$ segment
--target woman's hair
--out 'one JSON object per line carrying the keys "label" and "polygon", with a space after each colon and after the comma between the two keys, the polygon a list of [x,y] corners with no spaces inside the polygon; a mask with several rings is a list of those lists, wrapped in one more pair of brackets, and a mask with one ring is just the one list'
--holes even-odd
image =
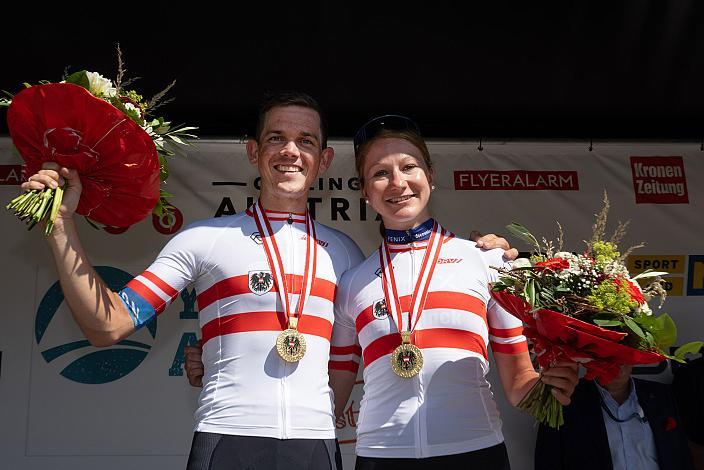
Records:
{"label": "woman's hair", "polygon": [[377,133],[374,137],[366,141],[358,150],[355,155],[355,166],[360,183],[363,187],[364,182],[363,168],[365,159],[371,145],[377,140],[385,138],[394,138],[406,140],[421,151],[421,154],[428,171],[432,170],[432,162],[429,151],[425,142],[419,134],[409,130],[397,130],[383,129]]}

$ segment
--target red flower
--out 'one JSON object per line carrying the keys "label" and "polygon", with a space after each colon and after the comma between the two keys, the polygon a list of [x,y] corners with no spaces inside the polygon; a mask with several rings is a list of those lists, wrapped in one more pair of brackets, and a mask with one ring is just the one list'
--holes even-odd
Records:
{"label": "red flower", "polygon": [[620,290],[625,290],[632,299],[640,304],[644,304],[646,300],[642,292],[639,287],[629,280],[624,277],[620,276],[611,280],[617,287]]}
{"label": "red flower", "polygon": [[674,430],[677,426],[677,421],[672,417],[668,417],[665,422],[665,430],[669,432],[670,431]]}
{"label": "red flower", "polygon": [[626,283],[628,288],[628,293],[632,299],[641,304],[645,304],[646,300],[642,292],[639,287],[632,282],[626,279]]}
{"label": "red flower", "polygon": [[545,261],[539,262],[535,264],[535,271],[539,272],[545,269],[548,269],[554,271],[558,271],[569,268],[570,265],[568,261],[562,258],[556,258],[551,258]]}

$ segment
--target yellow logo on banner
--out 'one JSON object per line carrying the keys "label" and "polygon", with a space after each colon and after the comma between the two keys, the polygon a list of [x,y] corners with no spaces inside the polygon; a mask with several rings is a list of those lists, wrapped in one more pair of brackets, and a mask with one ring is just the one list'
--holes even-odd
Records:
{"label": "yellow logo on banner", "polygon": [[633,275],[637,274],[649,269],[656,271],[664,271],[670,274],[683,274],[685,266],[685,256],[677,255],[643,255],[639,256],[629,256],[628,261],[628,270]]}
{"label": "yellow logo on banner", "polygon": [[[632,276],[641,273],[647,270],[668,272],[668,274],[683,275],[685,271],[685,256],[681,255],[641,255],[639,256],[630,256],[627,261],[628,269]],[[680,296],[684,295],[684,278],[679,276],[664,276],[664,287],[667,292],[668,296]],[[649,283],[649,279],[638,281],[643,287]]]}
{"label": "yellow logo on banner", "polygon": [[704,255],[690,255],[689,260],[689,269],[688,282],[687,295],[704,295]]}

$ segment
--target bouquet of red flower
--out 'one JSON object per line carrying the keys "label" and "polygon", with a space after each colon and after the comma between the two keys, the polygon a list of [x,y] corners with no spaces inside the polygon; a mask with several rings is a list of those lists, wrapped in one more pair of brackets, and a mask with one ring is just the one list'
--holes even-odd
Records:
{"label": "bouquet of red flower", "polygon": [[[633,246],[621,255],[617,250],[617,244],[625,234],[627,224],[620,224],[609,241],[604,240],[609,203],[604,193],[604,205],[594,224],[592,237],[583,255],[562,251],[562,228],[556,244],[543,238],[541,244],[525,227],[515,223],[507,227],[512,233],[533,246],[534,252],[530,259],[517,259],[510,270],[498,268],[502,276],[492,286],[492,296],[508,311],[524,322],[524,335],[533,342],[533,350],[540,368],[548,367],[562,360],[571,360],[582,364],[586,369],[585,379],[598,379],[601,384],[608,384],[617,376],[621,365],[652,364],[669,358],[681,361],[688,352],[697,352],[704,342],[695,342],[684,345],[669,356],[665,351],[676,341],[676,326],[668,314],[654,316],[646,301],[661,296],[661,306],[666,294],[661,276],[668,273],[647,271],[631,278],[624,263],[631,251],[644,245]],[[562,407],[550,392],[548,387],[539,380],[536,385],[518,405],[542,423],[557,428],[563,424]],[[638,281],[650,281],[642,288]]]}
{"label": "bouquet of red flower", "polygon": [[[25,162],[25,174],[33,174],[40,170],[43,163],[50,161],[78,170],[84,189],[76,212],[97,223],[118,227],[127,227],[141,220],[152,212],[160,216],[169,208],[165,198],[172,196],[159,187],[168,177],[167,158],[176,155],[172,144],[187,145],[194,127],[173,126],[162,118],[147,118],[159,105],[162,98],[175,82],[148,101],[136,92],[125,88],[131,80],[123,81],[124,72],[121,54],[118,46],[118,77],[115,83],[95,72],[79,71],[68,76],[60,83],[43,82],[34,86],[25,84],[26,88],[13,97],[0,100],[0,106],[8,106],[8,125],[13,142]],[[26,221],[30,229],[41,220],[47,219],[45,234],[50,234],[61,203],[63,188],[29,191],[17,197],[6,206],[22,220]]]}

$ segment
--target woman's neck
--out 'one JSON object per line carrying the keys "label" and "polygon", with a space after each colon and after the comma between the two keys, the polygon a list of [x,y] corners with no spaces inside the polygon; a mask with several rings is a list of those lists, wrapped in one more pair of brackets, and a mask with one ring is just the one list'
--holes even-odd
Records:
{"label": "woman's neck", "polygon": [[382,218],[385,228],[394,230],[403,231],[411,230],[427,222],[432,217],[427,209],[420,214],[412,220],[404,221],[400,221],[390,220]]}

